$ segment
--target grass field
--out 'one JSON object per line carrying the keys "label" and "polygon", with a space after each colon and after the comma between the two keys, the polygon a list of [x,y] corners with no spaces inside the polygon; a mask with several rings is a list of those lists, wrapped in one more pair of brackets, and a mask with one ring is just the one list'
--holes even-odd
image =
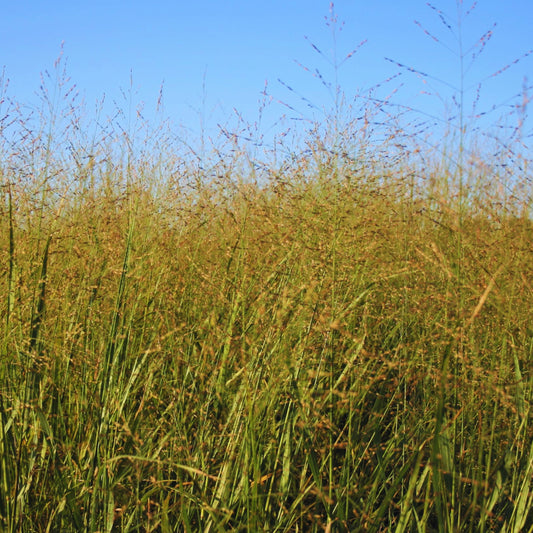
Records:
{"label": "grass field", "polygon": [[[357,531],[523,532],[533,530],[533,426],[531,422],[533,334],[533,234],[530,171],[516,150],[480,164],[482,154],[465,150],[459,164],[450,156],[430,154],[424,144],[399,158],[383,156],[388,145],[354,144],[332,151],[351,132],[335,130],[334,138],[310,134],[300,150],[278,159],[265,155],[259,176],[247,149],[234,145],[224,153],[212,151],[202,165],[153,140],[150,149],[134,152],[122,134],[102,134],[97,143],[77,136],[69,106],[58,120],[62,133],[46,129],[50,119],[10,144],[3,135],[0,219],[0,530],[12,532],[107,531],[257,531],[280,532]],[[64,146],[77,148],[67,157]]]}

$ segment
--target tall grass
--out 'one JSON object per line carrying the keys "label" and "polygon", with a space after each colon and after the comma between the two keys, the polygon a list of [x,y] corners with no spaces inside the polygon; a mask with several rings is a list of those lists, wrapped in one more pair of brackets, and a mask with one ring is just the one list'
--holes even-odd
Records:
{"label": "tall grass", "polygon": [[301,150],[287,149],[288,156],[250,161],[248,148],[234,135],[199,162],[163,129],[155,133],[148,125],[112,122],[100,130],[87,127],[67,80],[60,77],[52,92],[43,122],[19,114],[15,105],[4,112],[2,136],[1,275],[0,412],[0,525],[5,531],[533,531],[533,428],[531,424],[533,279],[530,175],[514,151],[504,161],[513,171],[513,194],[500,186],[508,175],[497,174],[500,161],[477,163],[484,153],[471,153],[460,169],[469,193],[457,199],[448,193],[457,171],[452,160],[434,156],[422,141],[411,157],[395,158],[393,143],[371,144],[364,129],[357,139],[334,119],[334,145],[320,127],[310,134]]}

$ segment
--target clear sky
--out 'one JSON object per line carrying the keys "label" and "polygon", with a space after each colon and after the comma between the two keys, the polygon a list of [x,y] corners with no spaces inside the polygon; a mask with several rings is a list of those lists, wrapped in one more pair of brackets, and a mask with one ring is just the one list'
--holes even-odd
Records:
{"label": "clear sky", "polygon": [[[105,92],[108,105],[120,98],[120,89],[129,89],[131,72],[136,101],[146,101],[146,115],[150,117],[163,82],[165,113],[176,123],[199,132],[201,118],[206,128],[214,128],[236,108],[250,121],[255,121],[265,81],[273,101],[265,118],[267,128],[282,113],[297,115],[276,102],[280,100],[293,104],[308,117],[310,113],[278,80],[282,81],[314,102],[318,108],[331,105],[331,98],[318,79],[297,65],[296,60],[311,69],[318,68],[326,79],[334,81],[334,71],[309,43],[314,44],[329,58],[333,51],[333,42],[324,17],[329,14],[329,0],[192,0],[127,0],[57,1],[28,0],[12,1],[3,0],[0,21],[0,63],[10,81],[9,94],[22,103],[37,102],[35,95],[40,83],[39,72],[51,69],[63,46],[68,73],[90,108]],[[461,81],[457,39],[442,23],[437,12],[421,0],[339,0],[334,4],[339,21],[345,23],[336,45],[338,57],[343,57],[366,38],[367,42],[339,71],[339,80],[348,100],[402,70],[385,56],[458,86]],[[533,48],[533,0],[480,0],[475,9],[464,21],[463,36],[466,50],[496,23],[493,35],[483,53],[464,78],[466,88],[484,79]],[[437,97],[423,96],[422,91],[439,91],[445,100],[451,96],[450,88],[433,81],[425,85],[418,76],[404,71],[381,95],[402,84],[395,98],[397,102],[442,115],[443,108]],[[531,54],[501,76],[488,78],[483,84],[482,107],[498,105],[520,92],[525,76],[533,82],[533,58]],[[448,15],[451,24],[457,21],[457,0],[434,0],[433,5]],[[453,53],[423,33],[415,21],[446,43]],[[509,109],[502,106],[493,116],[495,120]],[[471,6],[473,0],[464,0],[464,12]],[[467,101],[471,101],[475,93],[469,91]]]}

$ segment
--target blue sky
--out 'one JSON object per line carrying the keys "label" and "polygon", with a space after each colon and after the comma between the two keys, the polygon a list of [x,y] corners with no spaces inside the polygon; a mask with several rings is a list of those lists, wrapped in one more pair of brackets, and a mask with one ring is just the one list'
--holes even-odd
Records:
{"label": "blue sky", "polygon": [[[136,0],[50,1],[22,0],[18,2],[4,2],[0,19],[0,63],[10,81],[9,94],[24,104],[35,103],[40,82],[39,73],[46,69],[51,70],[62,46],[68,72],[90,109],[105,92],[108,107],[121,100],[120,89],[129,89],[131,72],[136,102],[145,101],[145,116],[151,118],[163,82],[165,113],[174,122],[197,133],[202,126],[213,130],[237,108],[250,123],[257,119],[259,103],[266,81],[272,100],[262,126],[268,129],[283,112],[293,117],[298,114],[276,102],[285,101],[309,118],[313,113],[280,83],[280,79],[321,108],[331,106],[331,97],[317,79],[297,65],[295,60],[311,69],[318,68],[327,80],[334,80],[335,72],[310,44],[314,44],[329,58],[334,50],[331,35],[324,18],[329,12],[329,0],[272,0],[268,2],[250,0],[140,1]],[[383,58],[388,57],[455,85],[460,84],[459,63],[456,55],[433,41],[415,24],[415,20],[456,51],[457,40],[440,21],[437,12],[426,5],[425,0],[337,0],[335,10],[344,27],[338,35],[336,47],[340,59],[366,38],[367,42],[339,71],[339,80],[348,100],[400,71],[398,67]],[[466,49],[496,22],[494,33],[485,50],[465,77],[465,86],[473,85],[533,48],[533,2],[529,0],[480,0],[477,6],[464,22],[463,36]],[[422,91],[439,92],[445,102],[451,97],[451,88],[404,71],[379,94],[384,95],[401,85],[394,101],[442,116],[444,107],[438,97],[425,95]],[[481,103],[485,108],[500,104],[519,92],[526,75],[533,83],[533,54],[500,76],[489,78],[484,82]],[[452,24],[456,21],[457,5],[455,0],[434,0],[434,6],[449,15]],[[509,109],[501,107],[492,116],[495,121]],[[464,10],[470,7],[472,0],[464,0]],[[467,92],[467,103],[473,98],[473,92]]]}

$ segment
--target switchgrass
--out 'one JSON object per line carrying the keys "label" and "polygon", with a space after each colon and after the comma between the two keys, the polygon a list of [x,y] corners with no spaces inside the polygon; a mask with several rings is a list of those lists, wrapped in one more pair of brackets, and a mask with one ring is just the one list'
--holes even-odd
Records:
{"label": "switchgrass", "polygon": [[206,184],[194,199],[182,192],[145,193],[139,184],[102,191],[100,185],[80,196],[63,198],[61,214],[51,207],[24,213],[29,199],[11,183],[1,235],[7,274],[2,279],[4,330],[2,345],[2,520],[7,530],[237,530],[296,531],[345,530],[490,530],[521,531],[531,526],[532,429],[530,424],[531,290],[531,220],[495,212],[470,214],[463,225],[461,278],[456,263],[457,230],[453,209],[437,211],[422,197],[413,205],[401,197],[402,179],[398,174],[376,184],[373,175],[343,174],[341,167],[304,180],[302,166],[265,185],[235,184],[232,177]]}
{"label": "switchgrass", "polygon": [[[498,163],[463,158],[458,195],[454,162],[424,152],[424,143],[409,157],[395,158],[393,145],[360,144],[341,156],[320,133],[310,134],[302,151],[291,150],[288,157],[252,161],[237,136],[200,162],[178,152],[165,135],[148,132],[140,150],[120,125],[105,126],[97,140],[84,138],[73,105],[58,121],[66,135],[46,128],[3,130],[0,308],[3,332],[0,345],[0,524],[4,531],[533,531],[532,333],[533,279],[530,176],[516,152],[507,152],[505,175]],[[336,116],[334,138],[353,142],[352,131],[339,131]],[[19,127],[30,119],[17,117]]]}

